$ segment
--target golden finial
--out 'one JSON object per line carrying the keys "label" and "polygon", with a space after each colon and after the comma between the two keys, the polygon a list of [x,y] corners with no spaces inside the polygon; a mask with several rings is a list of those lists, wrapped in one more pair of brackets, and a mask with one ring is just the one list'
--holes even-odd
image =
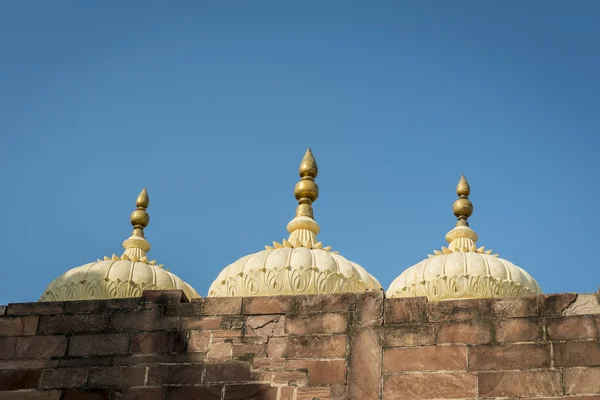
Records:
{"label": "golden finial", "polygon": [[315,181],[318,174],[318,167],[310,148],[308,148],[301,162],[299,169],[299,174],[301,179],[296,185],[294,189],[294,193],[299,205],[297,206],[296,216],[303,216],[311,218],[314,218],[312,204],[318,197],[319,189]]}
{"label": "golden finial", "polygon": [[134,256],[140,259],[144,257],[151,247],[149,243],[145,238],[143,229],[149,224],[149,216],[146,210],[149,205],[149,197],[146,188],[144,188],[137,198],[136,203],[137,209],[133,211],[130,217],[130,221],[134,229],[133,230],[132,236],[123,242],[123,247],[126,249],[124,254],[130,257]]}
{"label": "golden finial", "polygon": [[472,215],[473,211],[473,206],[472,202],[468,198],[470,191],[470,187],[464,175],[462,175],[456,188],[456,192],[459,197],[453,204],[453,213],[458,219],[456,226],[469,226],[468,222],[468,218]]}

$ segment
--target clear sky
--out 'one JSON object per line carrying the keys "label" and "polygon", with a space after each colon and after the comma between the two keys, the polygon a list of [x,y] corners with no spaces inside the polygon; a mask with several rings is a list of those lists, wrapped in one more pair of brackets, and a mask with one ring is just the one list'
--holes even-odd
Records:
{"label": "clear sky", "polygon": [[153,247],[149,255],[194,286],[203,297],[220,270],[240,257],[288,236],[284,227],[294,215],[296,203],[293,194],[298,165],[307,147],[311,146],[319,165],[320,196],[314,207],[322,241],[375,275],[385,288],[400,273],[446,243],[443,236],[456,224],[451,209],[461,172],[468,176],[475,210],[470,222],[483,245],[530,272],[546,292],[596,292],[600,284],[599,247],[600,99],[600,3],[596,1],[543,1],[407,1],[209,2],[119,1],[1,2],[0,11],[0,175],[3,189],[0,197],[2,270],[0,303],[35,301],[53,279],[73,267],[122,251],[121,243],[131,232],[129,217],[140,189],[147,186],[151,200],[146,235]]}

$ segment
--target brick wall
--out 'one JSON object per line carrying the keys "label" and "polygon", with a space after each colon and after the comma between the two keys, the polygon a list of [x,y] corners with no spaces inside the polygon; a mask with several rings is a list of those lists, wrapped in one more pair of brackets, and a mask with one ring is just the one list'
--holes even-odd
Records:
{"label": "brick wall", "polygon": [[120,399],[124,400],[235,399],[286,400],[331,399],[474,399],[478,398],[600,400],[600,306],[597,294],[559,294],[516,299],[468,300],[429,303],[423,298],[385,300],[382,293],[250,298],[209,298],[189,303],[179,291],[151,291],[139,299],[53,303],[22,303],[0,307],[0,399]]}

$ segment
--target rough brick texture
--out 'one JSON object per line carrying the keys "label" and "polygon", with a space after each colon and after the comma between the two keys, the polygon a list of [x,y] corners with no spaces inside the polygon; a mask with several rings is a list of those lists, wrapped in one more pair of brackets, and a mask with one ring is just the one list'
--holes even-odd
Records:
{"label": "rough brick texture", "polygon": [[407,399],[600,400],[600,302],[597,294],[553,294],[514,299],[478,299],[429,303],[425,298],[386,299],[381,290],[360,294],[208,299],[189,300],[179,291],[148,291],[139,299],[11,304],[0,309],[0,399],[17,400],[93,400],[186,400],[191,399],[244,400],[376,400]]}

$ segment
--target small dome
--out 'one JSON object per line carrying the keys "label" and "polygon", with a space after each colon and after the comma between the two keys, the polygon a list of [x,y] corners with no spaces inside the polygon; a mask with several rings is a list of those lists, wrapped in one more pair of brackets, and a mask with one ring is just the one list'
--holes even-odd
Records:
{"label": "small dome", "polygon": [[39,301],[58,301],[104,299],[135,297],[141,296],[144,290],[183,290],[188,299],[200,297],[196,291],[188,284],[172,273],[164,269],[162,265],[155,265],[155,262],[148,262],[144,260],[133,261],[127,258],[119,258],[115,260],[111,259],[89,263],[82,266],[71,269],[53,281],[44,292]]}
{"label": "small dome", "polygon": [[318,173],[318,167],[309,148],[302,161],[299,171],[301,179],[296,186],[294,192],[299,203],[295,218],[286,226],[291,235],[280,243],[274,242],[272,247],[267,245],[265,250],[243,257],[226,267],[218,276],[209,289],[208,297],[289,295],[304,294],[323,294],[357,292],[363,292],[370,289],[381,289],[379,282],[359,265],[348,260],[316,240],[320,228],[313,216],[312,202],[318,198],[318,187],[314,180]]}
{"label": "small dome", "polygon": [[71,269],[50,283],[38,301],[55,301],[88,300],[135,297],[140,297],[144,290],[183,290],[188,299],[200,297],[196,291],[188,284],[167,270],[161,265],[156,265],[156,261],[148,261],[147,253],[151,247],[149,243],[145,238],[143,229],[149,224],[149,217],[145,210],[149,204],[149,198],[145,188],[138,197],[136,202],[137,208],[131,215],[131,222],[134,227],[133,235],[122,243],[125,251],[122,256],[115,255]]}
{"label": "small dome", "polygon": [[508,261],[491,254],[491,250],[487,250],[483,247],[476,248],[477,234],[468,225],[467,220],[473,210],[472,203],[467,199],[471,189],[463,175],[457,188],[458,199],[454,205],[454,212],[458,219],[457,226],[445,236],[449,244],[448,248],[442,247],[441,251],[435,250],[433,255],[406,270],[392,282],[387,292],[387,297],[411,297],[426,296],[430,300],[439,300],[473,298],[512,297],[535,295],[543,292],[531,275],[521,268]]}

